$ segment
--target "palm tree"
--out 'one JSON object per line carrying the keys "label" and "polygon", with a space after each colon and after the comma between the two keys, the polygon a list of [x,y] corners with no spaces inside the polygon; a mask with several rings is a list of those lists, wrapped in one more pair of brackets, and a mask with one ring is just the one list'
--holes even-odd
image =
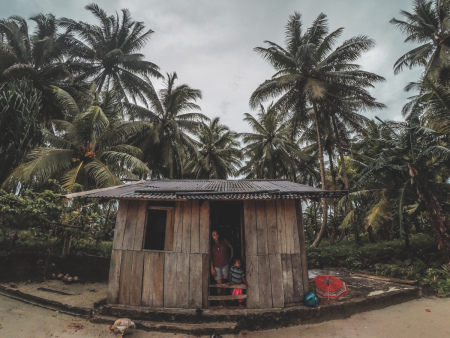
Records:
{"label": "palm tree", "polygon": [[441,70],[447,67],[449,62],[450,34],[450,28],[448,24],[450,17],[450,2],[447,0],[414,0],[414,10],[412,13],[402,10],[401,13],[405,20],[391,19],[390,23],[394,24],[403,33],[407,35],[405,42],[413,42],[421,44],[421,45],[409,51],[402,56],[395,62],[394,69],[395,74],[401,72],[405,66],[411,68],[417,66],[425,67],[424,73],[426,77],[437,78]]}
{"label": "palm tree", "polygon": [[[345,41],[338,47],[333,49],[334,44],[344,31],[342,27],[328,34],[328,27],[326,15],[320,14],[309,29],[303,32],[300,13],[295,13],[288,21],[286,28],[286,49],[268,40],[269,48],[258,47],[254,49],[275,68],[276,72],[271,79],[264,82],[251,94],[250,107],[256,107],[262,102],[270,98],[277,98],[276,107],[283,107],[286,112],[295,109],[300,112],[307,109],[299,110],[298,107],[312,106],[314,112],[319,154],[322,189],[327,190],[324,164],[322,138],[320,127],[320,103],[334,92],[362,99],[371,97],[365,88],[370,87],[376,82],[385,80],[378,75],[361,70],[359,65],[352,63],[364,52],[372,48],[374,41],[364,36],[357,36]],[[312,246],[317,247],[325,231],[327,222],[327,200],[323,199],[324,209],[322,228]]]}
{"label": "palm tree", "polygon": [[241,133],[245,146],[243,150],[243,155],[246,160],[245,165],[240,169],[239,174],[244,175],[248,178],[269,179],[283,178],[295,180],[295,160],[302,157],[300,150],[296,143],[291,139],[291,132],[288,124],[283,119],[282,115],[271,105],[266,110],[261,104],[257,119],[250,114],[246,114],[244,119],[250,126],[253,130],[253,133]]}
{"label": "palm tree", "polygon": [[449,176],[447,168],[450,160],[450,150],[448,146],[448,136],[443,135],[421,125],[418,114],[412,114],[406,123],[391,122],[387,123],[382,121],[385,126],[384,136],[372,141],[381,145],[381,149],[376,158],[368,162],[366,168],[361,171],[358,185],[363,186],[372,185],[390,190],[396,194],[395,200],[398,211],[400,229],[403,233],[403,214],[407,198],[412,205],[418,200],[423,204],[428,216],[432,232],[445,262],[450,263],[450,222],[443,209],[441,201],[445,200],[450,188],[447,183]]}
{"label": "palm tree", "polygon": [[405,42],[415,42],[421,45],[409,51],[400,57],[394,64],[394,71],[396,75],[401,72],[405,66],[410,68],[418,66],[425,67],[424,74],[433,78],[437,77],[442,69],[448,66],[449,58],[448,54],[450,45],[450,29],[448,23],[450,15],[450,2],[447,0],[414,0],[414,9],[413,13],[402,11],[400,12],[405,19],[405,21],[393,18],[390,22],[396,26],[403,33],[407,35]]}
{"label": "palm tree", "polygon": [[143,151],[142,157],[144,161],[152,171],[152,177],[180,178],[185,174],[183,169],[187,161],[198,157],[197,150],[198,144],[191,136],[200,125],[201,121],[209,120],[204,114],[190,111],[199,111],[201,107],[194,102],[203,97],[200,90],[192,88],[186,84],[175,86],[177,73],[168,74],[162,90],[157,94],[150,82],[146,95],[150,98],[150,109],[131,103],[125,104],[131,119],[150,122],[153,127],[140,136],[136,142]]}
{"label": "palm tree", "polygon": [[126,143],[132,136],[148,128],[149,124],[141,122],[122,123],[118,117],[120,102],[112,93],[104,93],[102,102],[98,93],[93,90],[92,101],[88,108],[82,112],[71,96],[61,89],[54,87],[55,93],[60,103],[68,114],[68,118],[72,117],[72,123],[65,120],[52,120],[52,130],[46,130],[44,143],[48,146],[36,148],[30,152],[25,161],[15,169],[2,185],[12,187],[20,183],[22,188],[38,188],[45,184],[49,178],[55,178],[59,180],[67,191],[71,191],[75,183],[81,183],[85,189],[108,187],[121,184],[121,180],[128,178],[135,179],[149,173],[149,169],[137,157],[141,153],[139,149]]}
{"label": "palm tree", "polygon": [[42,102],[43,108],[41,112],[46,115],[40,118],[45,122],[52,118],[61,118],[60,109],[54,104],[55,100],[51,86],[56,85],[66,89],[70,88],[70,74],[66,65],[63,61],[70,48],[70,34],[62,34],[58,33],[55,17],[51,14],[45,15],[39,14],[30,18],[36,25],[34,33],[29,36],[27,21],[19,16],[12,16],[5,20],[0,20],[0,82],[7,82],[17,79],[27,78],[32,81],[34,87],[43,93]]}
{"label": "palm tree", "polygon": [[0,182],[4,181],[15,167],[19,165],[30,150],[42,144],[43,138],[40,121],[41,95],[32,85],[28,80],[17,80],[0,86]]}
{"label": "palm tree", "polygon": [[150,29],[146,30],[143,22],[133,21],[128,9],[122,9],[122,16],[120,20],[118,14],[109,16],[95,4],[89,4],[85,8],[93,14],[99,21],[99,25],[93,25],[80,21],[79,22],[66,18],[58,19],[59,26],[66,28],[68,32],[78,33],[78,39],[72,39],[73,45],[69,62],[70,69],[77,74],[75,81],[91,81],[96,84],[98,91],[114,88],[122,94],[124,99],[128,102],[128,96],[136,103],[137,98],[146,104],[148,98],[144,95],[149,91],[149,76],[163,78],[159,71],[159,67],[152,63],[144,60],[144,55],[139,53],[154,31]]}
{"label": "palm tree", "polygon": [[216,117],[207,124],[201,123],[194,135],[198,138],[199,147],[198,152],[198,157],[194,157],[190,159],[186,166],[186,173],[189,173],[197,179],[227,179],[228,177],[236,175],[241,162],[241,155],[239,139],[239,134],[232,131],[225,125],[220,124],[220,118]]}

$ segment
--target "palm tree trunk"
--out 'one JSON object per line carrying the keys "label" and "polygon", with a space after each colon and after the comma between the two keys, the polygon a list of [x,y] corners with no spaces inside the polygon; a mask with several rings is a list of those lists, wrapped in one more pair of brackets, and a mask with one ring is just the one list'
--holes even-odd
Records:
{"label": "palm tree trunk", "polygon": [[[317,138],[318,143],[319,157],[320,166],[321,180],[322,189],[326,191],[326,182],[324,160],[323,149],[320,130],[319,122],[319,118],[317,108],[315,101],[313,101],[313,106],[315,118]],[[323,218],[321,227],[319,232],[316,238],[312,244],[311,243],[311,248],[317,248],[325,232],[327,227],[328,205],[328,201],[325,197],[323,200]]]}
{"label": "palm tree trunk", "polygon": [[445,263],[450,264],[450,223],[441,206],[438,200],[431,190],[425,186],[423,184],[419,179],[419,174],[417,170],[408,163],[409,173],[411,177],[411,184],[416,187],[416,191],[419,198],[424,201],[427,211],[434,237],[440,252]]}
{"label": "palm tree trunk", "polygon": [[331,114],[333,126],[336,138],[339,155],[341,161],[342,177],[344,184],[345,190],[349,190],[348,183],[348,177],[345,163],[344,158],[341,141],[340,138],[338,131],[335,114],[333,113]]}

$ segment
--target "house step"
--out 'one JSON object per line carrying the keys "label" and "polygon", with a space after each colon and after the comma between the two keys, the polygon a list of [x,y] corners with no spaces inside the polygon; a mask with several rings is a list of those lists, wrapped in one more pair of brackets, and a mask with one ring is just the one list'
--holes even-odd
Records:
{"label": "house step", "polygon": [[212,296],[208,296],[208,300],[231,300],[246,299],[247,297],[246,293],[241,295],[230,295]]}
{"label": "house step", "polygon": [[231,285],[225,284],[210,284],[209,287],[214,288],[224,288],[241,289],[246,289],[248,288],[244,285],[246,284],[229,284]]}
{"label": "house step", "polygon": [[[237,322],[226,322],[222,321],[218,322],[209,322],[197,324],[188,323],[160,322],[156,322],[140,320],[133,320],[137,330],[151,332],[155,331],[160,332],[185,333],[195,335],[229,334],[237,332],[236,331]],[[117,318],[108,316],[99,315],[95,315],[89,320],[94,323],[112,325]]]}

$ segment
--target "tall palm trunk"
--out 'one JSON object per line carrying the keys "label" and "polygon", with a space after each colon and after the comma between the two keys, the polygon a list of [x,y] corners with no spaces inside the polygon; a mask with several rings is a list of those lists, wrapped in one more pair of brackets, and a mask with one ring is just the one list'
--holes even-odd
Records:
{"label": "tall palm trunk", "polygon": [[345,163],[344,158],[341,141],[340,138],[337,126],[336,117],[334,113],[331,114],[333,126],[336,138],[339,155],[341,161],[342,177],[344,183],[345,189],[345,190],[349,190],[348,183],[348,177]]}
{"label": "tall palm trunk", "polygon": [[[323,149],[320,130],[318,113],[317,106],[315,101],[313,101],[313,106],[315,118],[317,138],[318,143],[319,157],[322,188],[324,190],[326,190],[326,182],[324,160]],[[325,232],[327,227],[328,205],[328,201],[325,197],[323,200],[323,215],[322,224],[319,233],[314,241],[311,245],[312,248],[317,248]]]}
{"label": "tall palm trunk", "polygon": [[412,165],[408,164],[409,169],[409,173],[411,177],[411,184],[416,187],[416,191],[419,198],[424,201],[427,211],[434,237],[440,252],[445,263],[450,264],[450,224],[449,220],[443,211],[441,206],[438,200],[431,190],[425,186],[419,179],[419,173]]}

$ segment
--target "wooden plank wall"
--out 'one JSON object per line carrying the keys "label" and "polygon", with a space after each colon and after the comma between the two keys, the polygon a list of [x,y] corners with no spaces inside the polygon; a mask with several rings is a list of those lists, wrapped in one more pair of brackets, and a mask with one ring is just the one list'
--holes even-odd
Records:
{"label": "wooden plank wall", "polygon": [[147,201],[131,200],[121,200],[119,205],[110,268],[110,272],[107,299],[107,304],[119,304],[157,308],[203,308],[207,307],[209,276],[209,257],[210,235],[209,214],[210,210],[208,201],[195,201],[176,202],[174,213],[173,251],[142,251],[147,211]]}
{"label": "wooden plank wall", "polygon": [[301,301],[305,290],[304,285],[305,279],[303,275],[304,271],[302,267],[301,249],[298,230],[295,200],[273,200],[257,201],[249,200],[244,202],[244,216],[246,265],[247,279],[249,284],[247,302],[248,308],[280,308],[292,303]]}

